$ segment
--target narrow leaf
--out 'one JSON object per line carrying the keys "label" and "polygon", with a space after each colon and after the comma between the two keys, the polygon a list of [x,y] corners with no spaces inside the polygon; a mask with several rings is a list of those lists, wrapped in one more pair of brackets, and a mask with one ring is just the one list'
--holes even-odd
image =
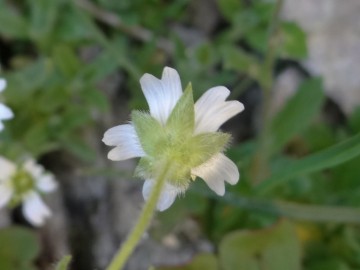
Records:
{"label": "narrow leaf", "polygon": [[308,204],[292,202],[281,200],[270,200],[252,197],[241,196],[228,190],[224,196],[218,196],[213,192],[206,188],[202,188],[199,184],[199,182],[194,182],[190,191],[197,195],[199,195],[219,201],[240,209],[245,209],[249,211],[253,211],[270,214],[276,216],[289,218],[295,220],[317,222],[348,223],[353,223],[360,224],[360,208],[343,206],[321,205]]}
{"label": "narrow leaf", "polygon": [[256,188],[256,193],[263,194],[270,191],[273,188],[297,176],[311,173],[335,166],[352,159],[360,155],[360,134],[358,134],[334,146],[330,147],[326,149],[310,155],[302,159],[295,161],[287,166],[283,168],[279,171],[274,173],[271,177],[264,181]]}
{"label": "narrow leaf", "polygon": [[289,100],[285,106],[274,118],[271,126],[272,142],[272,152],[275,152],[279,150],[295,135],[300,132],[308,126],[314,118],[315,115],[319,113],[324,100],[324,96],[323,92],[321,79],[317,78],[313,79],[310,79],[301,84],[295,95]]}
{"label": "narrow leaf", "polygon": [[66,257],[65,255],[57,265],[55,269],[56,270],[68,270],[68,268],[72,258],[72,256],[68,255]]}
{"label": "narrow leaf", "polygon": [[260,67],[259,62],[256,58],[249,54],[239,48],[234,47],[230,46],[227,46],[223,47],[222,52],[224,58],[225,68],[229,69],[233,69],[239,72],[245,73],[251,77],[251,78],[256,79],[258,78],[260,71]]}

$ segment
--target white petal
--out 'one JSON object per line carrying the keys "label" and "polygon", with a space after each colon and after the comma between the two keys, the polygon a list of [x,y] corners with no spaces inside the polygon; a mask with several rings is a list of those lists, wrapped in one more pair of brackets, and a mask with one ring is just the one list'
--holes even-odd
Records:
{"label": "white petal", "polygon": [[196,168],[192,169],[191,173],[203,179],[211,189],[219,195],[222,196],[225,194],[225,189],[224,180],[229,183],[233,185],[237,183],[239,179],[239,172],[237,166],[228,158],[223,154],[219,153],[203,164]]}
{"label": "white petal", "polygon": [[29,222],[35,226],[40,226],[44,223],[45,219],[51,215],[51,211],[50,210],[42,200],[38,194],[34,192],[29,192],[24,199],[23,212],[24,215]]}
{"label": "white petal", "polygon": [[142,157],[146,155],[142,147],[138,137],[134,128],[131,124],[127,124],[123,125],[120,125],[112,128],[106,131],[103,138],[103,142],[108,145],[113,146],[118,146],[111,150],[108,154],[109,159],[118,161],[132,158],[137,157]]}
{"label": "white petal", "polygon": [[141,146],[140,143],[139,139],[135,130],[134,126],[130,124],[125,124],[123,125],[119,125],[109,129],[106,131],[102,140],[106,145],[113,146],[118,146],[120,145],[129,143],[129,142],[137,144],[136,146]]}
{"label": "white petal", "polygon": [[0,104],[0,118],[1,120],[5,120],[13,118],[13,116],[14,116],[12,111],[5,105],[1,103]]}
{"label": "white petal", "polygon": [[4,79],[0,79],[0,92],[1,92],[6,88],[7,84],[6,80]]}
{"label": "white petal", "polygon": [[13,189],[8,185],[5,183],[0,183],[0,208],[1,208],[7,204],[11,198],[13,193]]}
{"label": "white petal", "polygon": [[0,156],[0,182],[5,181],[7,181],[16,171],[16,165],[10,161]]}
{"label": "white petal", "polygon": [[51,192],[55,190],[58,186],[58,185],[53,176],[54,175],[48,174],[46,174],[36,179],[36,185],[39,190],[43,192]]}
{"label": "white petal", "polygon": [[29,173],[31,174],[31,175],[34,179],[38,179],[42,177],[44,175],[44,171],[45,171],[43,167],[39,163],[38,165],[34,159],[27,159],[23,165],[24,169]]}
{"label": "white petal", "polygon": [[[163,211],[167,209],[172,205],[176,198],[177,194],[181,193],[182,190],[170,184],[166,183],[165,184],[161,192],[159,199],[157,203],[157,208],[159,211]],[[142,191],[144,199],[147,200],[149,199],[152,189],[155,183],[154,180],[150,179],[145,181],[143,187]]]}
{"label": "white petal", "polygon": [[169,108],[170,112],[172,111],[182,94],[182,87],[180,78],[178,72],[174,69],[169,67],[165,67],[162,74],[162,78],[161,80],[164,88],[170,96],[169,103]]}
{"label": "white petal", "polygon": [[165,124],[168,118],[176,104],[182,94],[182,88],[180,78],[176,70],[168,67],[165,67],[162,75],[162,79],[160,80],[150,74],[145,74],[141,77],[140,82],[143,92],[148,103],[151,115],[159,121],[160,123]]}
{"label": "white petal", "polygon": [[218,86],[210,89],[204,93],[196,103],[195,106],[195,134],[207,132],[213,132],[217,131],[222,124],[232,117],[244,110],[243,104],[238,101],[224,101],[229,96],[230,92],[227,88],[222,86]]}

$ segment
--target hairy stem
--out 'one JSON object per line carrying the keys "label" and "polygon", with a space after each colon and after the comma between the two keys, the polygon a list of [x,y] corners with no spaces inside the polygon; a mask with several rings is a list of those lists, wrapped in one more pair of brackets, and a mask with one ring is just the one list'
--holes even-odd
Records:
{"label": "hairy stem", "polygon": [[129,257],[132,253],[145,231],[148,227],[151,220],[153,216],[155,208],[163,186],[166,180],[167,175],[170,167],[170,163],[169,162],[165,164],[162,172],[156,180],[154,186],[152,190],[149,198],[145,205],[135,226],[132,231],[123,245],[115,255],[112,260],[110,264],[107,268],[107,270],[119,270],[123,268]]}
{"label": "hairy stem", "polygon": [[271,120],[270,113],[271,97],[273,85],[273,73],[276,56],[276,51],[278,43],[278,33],[280,12],[283,4],[283,0],[277,0],[271,24],[269,29],[269,33],[267,46],[267,50],[263,64],[262,75],[259,82],[263,92],[262,121],[263,125],[258,140],[258,149],[254,157],[251,167],[251,171],[253,182],[256,184],[262,182],[267,177],[269,172],[268,165],[268,161],[270,154],[271,139],[269,135],[270,131],[270,126]]}

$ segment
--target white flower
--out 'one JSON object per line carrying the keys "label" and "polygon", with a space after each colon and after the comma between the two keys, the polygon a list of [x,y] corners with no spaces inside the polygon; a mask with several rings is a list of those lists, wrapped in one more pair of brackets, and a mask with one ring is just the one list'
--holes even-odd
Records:
{"label": "white flower", "polygon": [[[7,120],[13,118],[13,112],[7,106],[2,103],[0,103],[0,130],[1,132],[4,128],[4,124],[3,126],[2,120]],[[6,82],[5,80],[0,78],[0,92],[2,92],[6,87]]]}
{"label": "white flower", "polygon": [[18,168],[14,163],[0,156],[0,208],[4,207],[6,204],[15,205],[23,202],[23,214],[29,222],[35,226],[40,226],[44,223],[45,219],[51,215],[51,211],[42,200],[39,193],[46,193],[54,191],[57,187],[57,184],[52,175],[45,172],[44,168],[40,165],[36,164],[34,160],[28,160]]}
{"label": "white flower", "polygon": [[225,101],[231,92],[223,86],[214,87],[205,92],[195,104],[192,99],[191,84],[183,94],[180,78],[176,70],[165,66],[161,80],[149,74],[144,74],[140,80],[142,89],[149,106],[151,116],[140,112],[132,113],[132,122],[127,124],[117,126],[110,129],[104,134],[103,142],[110,146],[116,146],[108,154],[109,159],[118,161],[137,157],[141,157],[137,170],[137,174],[146,179],[143,188],[143,195],[146,201],[149,197],[158,173],[158,169],[168,158],[173,164],[172,171],[164,186],[157,204],[157,209],[162,211],[171,206],[178,194],[184,192],[187,188],[190,180],[197,176],[203,179],[213,191],[222,196],[225,192],[225,182],[234,185],[239,181],[239,174],[237,166],[227,157],[222,152],[230,137],[229,135],[218,131],[221,125],[229,119],[244,110],[243,104],[237,101]]}

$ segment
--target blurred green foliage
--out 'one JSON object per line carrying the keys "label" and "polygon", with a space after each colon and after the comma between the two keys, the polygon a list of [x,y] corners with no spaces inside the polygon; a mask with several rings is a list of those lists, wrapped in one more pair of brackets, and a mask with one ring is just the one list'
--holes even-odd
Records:
{"label": "blurred green foliage", "polygon": [[[0,136],[0,153],[15,159],[27,153],[39,157],[56,150],[67,151],[90,164],[96,160],[95,152],[86,139],[86,134],[93,131],[106,115],[110,113],[112,105],[101,86],[111,75],[120,73],[124,79],[119,87],[131,108],[146,109],[146,104],[137,81],[143,73],[159,74],[165,65],[171,65],[179,71],[184,85],[189,81],[193,82],[195,96],[199,96],[207,89],[215,85],[225,85],[232,89],[232,98],[239,98],[252,84],[259,86],[264,78],[264,61],[268,49],[269,29],[272,23],[275,6],[274,1],[217,0],[222,22],[220,28],[213,30],[209,39],[200,39],[196,45],[190,46],[174,31],[168,31],[171,24],[188,25],[191,18],[189,10],[192,2],[188,0],[165,1],[157,0],[112,1],[108,0],[87,1],[55,0],[20,1],[0,0],[0,41],[5,50],[0,53],[4,71],[0,75],[8,80],[8,87],[4,94],[7,104],[15,111],[15,118],[6,124],[6,129]],[[172,209],[158,215],[162,223],[153,230],[154,236],[161,236],[189,216],[199,221],[205,237],[211,240],[219,252],[197,255],[189,265],[163,269],[238,269],[255,269],[264,262],[271,269],[297,270],[301,268],[310,270],[327,269],[360,269],[359,195],[360,129],[360,109],[356,111],[342,124],[335,125],[326,120],[323,111],[325,98],[321,78],[306,78],[300,85],[297,92],[277,114],[270,118],[266,136],[269,147],[265,149],[269,170],[267,177],[257,186],[252,182],[253,162],[258,150],[258,138],[234,144],[227,152],[240,168],[241,180],[237,186],[231,187],[223,198],[209,193],[203,183],[196,181],[184,199],[177,200]],[[0,243],[10,247],[0,251],[0,269],[30,269],[39,249],[37,241],[32,233],[18,228],[0,230]],[[276,46],[275,57],[279,60],[299,61],[307,57],[306,34],[293,22],[281,21],[275,36]],[[281,216],[293,220],[276,223]],[[59,268],[66,269],[66,262]]]}
{"label": "blurred green foliage", "polygon": [[56,266],[56,269],[54,270],[68,270],[69,268],[69,267],[72,257],[68,255],[66,256],[64,256],[61,260]]}
{"label": "blurred green foliage", "polygon": [[273,227],[265,230],[253,231],[236,231],[226,235],[219,245],[219,254],[218,258],[210,254],[203,254],[197,255],[189,265],[179,268],[170,268],[164,267],[158,268],[158,270],[179,269],[189,270],[202,269],[211,269],[215,270],[219,269],[228,270],[253,270],[265,268],[270,270],[287,269],[292,269],[294,270],[301,269],[301,254],[299,242],[294,228],[290,222],[283,221]]}
{"label": "blurred green foliage", "polygon": [[33,265],[33,261],[36,257],[40,251],[40,247],[37,239],[35,234],[30,230],[18,227],[10,227],[12,228],[0,229],[0,242],[2,247],[0,250],[0,269],[8,270],[12,269],[25,270],[32,270],[36,269]]}

